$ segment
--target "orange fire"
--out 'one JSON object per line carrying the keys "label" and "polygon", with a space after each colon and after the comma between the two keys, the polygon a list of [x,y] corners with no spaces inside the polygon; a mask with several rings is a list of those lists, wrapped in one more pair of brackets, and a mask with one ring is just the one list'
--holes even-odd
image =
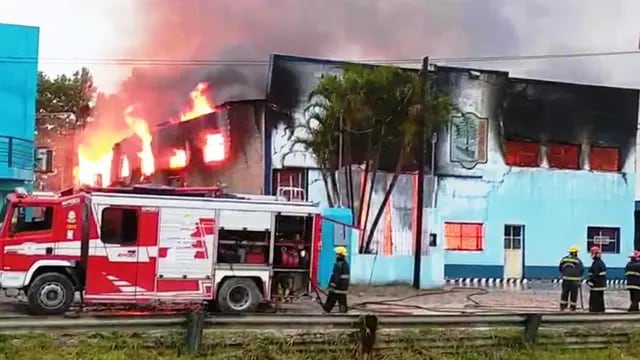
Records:
{"label": "orange fire", "polygon": [[211,134],[207,134],[205,138],[206,138],[206,142],[203,151],[203,158],[206,163],[212,162],[216,162],[224,160],[226,155],[225,151],[225,147],[224,136],[220,133],[215,133]]}
{"label": "orange fire", "polygon": [[185,167],[187,162],[187,155],[185,150],[182,150],[174,149],[174,154],[169,160],[170,165],[169,163],[170,168],[175,169],[177,169]]}
{"label": "orange fire", "polygon": [[111,169],[111,163],[113,155],[113,151],[101,152],[89,151],[85,146],[80,145],[78,149],[78,165],[74,170],[74,174],[76,177],[79,185],[96,185],[101,176],[103,184],[109,182]]}
{"label": "orange fire", "polygon": [[[111,161],[113,157],[112,146],[132,134],[130,132],[108,133],[101,132],[98,138],[84,139],[85,146],[79,146],[77,151],[78,165],[73,171],[76,182],[80,185],[96,185],[98,178],[102,178],[103,184],[108,185],[111,179]],[[151,149],[152,135],[148,123],[143,119],[133,115],[133,105],[125,111],[124,117],[129,129],[140,138],[142,145],[141,151],[137,154],[141,157],[141,170],[144,175],[151,175],[155,170],[155,160]],[[208,83],[203,82],[198,84],[190,93],[190,104],[180,113],[180,121],[186,121],[215,111],[215,105],[208,99],[207,94],[210,88]],[[207,147],[204,151],[205,162],[219,161],[225,158],[224,140],[221,134],[214,134],[211,138],[207,137]],[[178,168],[186,166],[187,156],[185,150],[176,150],[170,161],[170,168]],[[129,161],[125,158],[122,163],[121,176],[129,176],[131,171]]]}
{"label": "orange fire", "polygon": [[181,121],[186,121],[207,114],[211,113],[215,111],[215,107],[209,100],[206,93],[209,89],[209,84],[205,82],[200,82],[190,93],[190,104],[188,108],[182,111],[180,117]]}
{"label": "orange fire", "polygon": [[123,177],[127,177],[130,175],[130,171],[129,162],[127,157],[123,157],[122,159],[121,170],[121,176]]}
{"label": "orange fire", "polygon": [[133,108],[131,105],[125,112],[125,120],[142,142],[142,149],[138,154],[141,159],[141,170],[144,175],[151,175],[155,170],[155,161],[151,146],[152,136],[148,124],[144,119],[135,117],[132,114]]}

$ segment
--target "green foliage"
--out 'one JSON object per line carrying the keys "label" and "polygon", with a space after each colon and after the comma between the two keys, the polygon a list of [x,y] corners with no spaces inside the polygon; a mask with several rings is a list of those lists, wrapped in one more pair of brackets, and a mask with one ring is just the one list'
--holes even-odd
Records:
{"label": "green foliage", "polygon": [[[375,172],[380,168],[395,173],[371,224],[364,251],[368,250],[378,223],[401,172],[408,168],[417,169],[416,141],[429,135],[448,120],[453,109],[451,98],[446,94],[436,91],[430,74],[424,74],[409,70],[385,66],[371,67],[356,65],[344,66],[342,75],[325,76],[310,94],[305,112],[308,122],[299,125],[304,135],[298,137],[293,141],[312,153],[317,163],[323,172],[329,205],[333,206],[339,197],[335,172],[345,165],[350,173],[352,164],[365,165],[366,172],[365,181],[370,171],[375,178]],[[362,191],[360,195],[360,208],[369,196]],[[353,184],[348,182],[347,187],[353,190]],[[348,207],[355,208],[351,202]]]}
{"label": "green foliage", "polygon": [[77,71],[70,76],[64,75],[59,75],[55,77],[51,77],[40,71],[38,75],[38,90],[36,104],[36,110],[38,114],[49,113],[71,113],[75,115],[78,120],[83,120],[90,115],[91,101],[95,93],[95,89],[92,83],[92,77],[88,69],[83,68],[79,71]]}

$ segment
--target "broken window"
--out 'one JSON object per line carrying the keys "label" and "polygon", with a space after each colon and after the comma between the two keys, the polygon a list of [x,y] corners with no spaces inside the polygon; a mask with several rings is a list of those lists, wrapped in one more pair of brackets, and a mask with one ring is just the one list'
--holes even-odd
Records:
{"label": "broken window", "polygon": [[580,150],[580,146],[571,144],[549,144],[548,147],[547,156],[549,167],[560,169],[572,169],[576,170],[580,168],[579,164]]}
{"label": "broken window", "polygon": [[467,223],[447,222],[445,225],[445,246],[446,250],[461,251],[479,251],[483,250],[483,223]]}
{"label": "broken window", "polygon": [[619,149],[614,147],[604,147],[592,146],[590,150],[589,159],[590,169],[600,171],[620,171],[619,153]]}
{"label": "broken window", "polygon": [[539,166],[539,156],[540,148],[538,144],[536,143],[521,141],[517,141],[507,140],[505,146],[505,161],[508,166],[531,167],[535,167]]}

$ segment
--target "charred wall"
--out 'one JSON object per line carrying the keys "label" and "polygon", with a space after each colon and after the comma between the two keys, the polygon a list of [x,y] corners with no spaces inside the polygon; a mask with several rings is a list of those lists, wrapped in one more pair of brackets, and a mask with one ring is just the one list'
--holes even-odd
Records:
{"label": "charred wall", "polygon": [[[305,136],[305,131],[299,126],[308,122],[308,117],[304,112],[309,103],[309,96],[324,75],[340,75],[344,67],[352,63],[320,59],[308,58],[274,54],[271,58],[271,67],[267,95],[271,108],[266,117],[266,122],[271,128],[271,142],[272,168],[291,167],[318,167],[310,153],[301,145],[296,143],[296,138]],[[382,171],[394,171],[399,154],[398,146],[383,146],[378,166]],[[366,148],[362,145],[366,140],[359,141],[354,134],[352,142],[350,159],[344,158],[342,163],[346,165],[349,161],[355,165],[360,165],[367,159]],[[404,170],[409,171],[417,170],[415,162],[406,166]],[[405,69],[406,71],[417,72],[417,69]],[[376,67],[366,64],[362,66]]]}
{"label": "charred wall", "polygon": [[[142,179],[140,153],[142,144],[139,138],[132,136],[114,146],[113,176],[112,181],[125,184],[146,181],[170,185],[179,180],[190,186],[212,186],[221,183],[226,185],[230,192],[262,193],[263,163],[263,123],[264,101],[241,101],[223,104],[216,112],[190,120],[161,126],[152,130],[153,136],[152,147],[155,163],[155,173],[149,177]],[[214,134],[222,135],[224,142],[223,148],[224,156],[220,158],[205,159],[205,149],[207,142],[207,136]],[[176,155],[176,151],[184,151],[186,159],[184,166],[172,166],[171,158]],[[128,160],[130,176],[125,178],[122,173],[122,156]]]}

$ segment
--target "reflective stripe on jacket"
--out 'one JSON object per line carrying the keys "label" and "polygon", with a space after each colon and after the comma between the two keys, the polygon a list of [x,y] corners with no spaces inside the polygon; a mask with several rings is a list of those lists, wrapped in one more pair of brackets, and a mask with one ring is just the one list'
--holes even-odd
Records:
{"label": "reflective stripe on jacket", "polygon": [[562,279],[566,281],[581,281],[584,271],[584,267],[582,261],[576,256],[567,255],[560,260],[559,266],[559,270],[562,275]]}
{"label": "reflective stripe on jacket", "polygon": [[636,260],[632,260],[627,263],[625,270],[625,274],[627,286],[627,289],[640,289],[640,261]]}
{"label": "reflective stripe on jacket", "polygon": [[604,291],[606,288],[606,280],[607,270],[606,266],[604,262],[600,257],[594,258],[589,270],[589,274],[588,283],[592,291]]}
{"label": "reflective stripe on jacket", "polygon": [[344,258],[339,257],[334,265],[333,271],[330,280],[330,291],[337,293],[346,293],[349,287],[350,279],[350,270],[349,265]]}

